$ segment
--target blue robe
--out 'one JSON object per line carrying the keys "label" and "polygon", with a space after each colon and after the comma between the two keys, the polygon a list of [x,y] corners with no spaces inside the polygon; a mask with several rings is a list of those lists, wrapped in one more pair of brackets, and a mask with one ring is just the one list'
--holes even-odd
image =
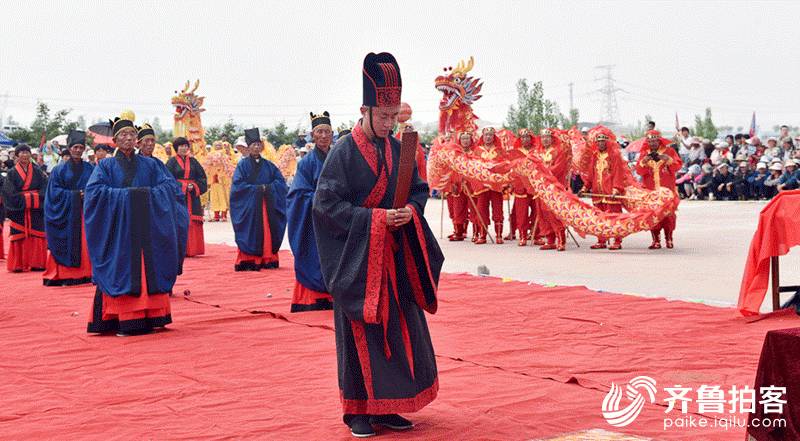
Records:
{"label": "blue robe", "polygon": [[180,271],[185,250],[188,226],[188,214],[181,191],[175,180],[166,174],[165,169],[156,159],[133,155],[129,159],[119,150],[114,157],[103,159],[95,168],[86,187],[84,205],[84,218],[88,249],[92,265],[93,279],[101,292],[113,297],[124,295],[141,295],[141,271],[145,271],[148,293],[170,293]]}
{"label": "blue robe", "polygon": [[295,274],[297,281],[305,287],[318,292],[327,292],[320,268],[320,263],[313,226],[312,215],[312,205],[317,184],[325,159],[326,154],[315,148],[312,152],[301,159],[297,166],[297,170],[287,197],[288,219],[288,234],[291,247],[294,257]]}
{"label": "blue robe", "polygon": [[82,217],[83,207],[81,191],[85,189],[94,168],[92,164],[85,161],[77,162],[69,161],[59,163],[50,174],[45,201],[45,225],[48,248],[55,261],[60,265],[67,267],[81,267],[82,228]]}
{"label": "blue robe", "polygon": [[234,173],[230,198],[230,213],[238,248],[245,254],[256,256],[262,256],[263,252],[264,238],[262,208],[262,201],[266,201],[272,253],[277,253],[283,240],[286,226],[286,201],[287,187],[285,181],[278,168],[269,161],[262,158],[257,162],[251,157],[239,161]]}

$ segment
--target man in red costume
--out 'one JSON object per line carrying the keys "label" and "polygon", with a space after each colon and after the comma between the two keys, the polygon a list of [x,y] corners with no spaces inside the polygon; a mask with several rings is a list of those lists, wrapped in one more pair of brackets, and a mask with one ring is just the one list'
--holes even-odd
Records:
{"label": "man in red costume", "polygon": [[[622,202],[616,196],[623,195],[625,186],[625,169],[626,165],[620,154],[620,150],[613,133],[608,128],[602,128],[595,132],[590,134],[588,140],[591,151],[591,157],[587,174],[587,180],[581,192],[589,192],[604,196],[592,196],[593,205],[603,211],[611,213],[622,213]],[[606,249],[606,243],[610,238],[598,236],[598,242],[589,248],[593,249]],[[614,250],[621,249],[622,238],[614,237],[613,244],[609,245],[607,249]]]}
{"label": "man in red costume", "polygon": [[[557,133],[556,129],[545,128],[540,131],[539,143],[535,146],[535,154],[550,171],[559,183],[566,186],[570,169],[571,157],[570,147],[563,144]],[[536,215],[538,219],[539,232],[547,238],[547,243],[539,248],[542,250],[552,250],[565,251],[566,237],[565,227],[562,221],[543,204],[541,200],[537,199],[536,208]]]}
{"label": "man in red costume", "polygon": [[[636,166],[636,171],[642,178],[642,185],[649,190],[654,190],[660,187],[669,188],[678,198],[675,181],[676,173],[680,170],[682,163],[677,153],[669,145],[671,140],[661,137],[660,131],[654,130],[646,131],[647,146],[643,148]],[[673,233],[676,223],[676,216],[673,212],[651,231],[653,242],[648,249],[661,249],[660,233],[663,228],[667,248],[673,248]]]}
{"label": "man in red costume", "polygon": [[[512,192],[514,199],[514,204],[512,212],[513,223],[519,233],[519,246],[525,246],[532,235],[535,244],[540,245],[544,244],[537,232],[532,230],[534,227],[536,216],[536,208],[535,210],[536,199],[533,195],[529,194],[523,182],[517,181],[513,183]],[[509,156],[523,158],[527,157],[533,153],[534,145],[534,136],[529,129],[523,128],[518,133],[519,136],[515,143],[515,150]],[[539,230],[537,223],[536,229]]]}
{"label": "man in red costume", "polygon": [[[496,236],[496,244],[503,244],[503,239],[502,235],[504,218],[503,209],[503,192],[486,185],[484,185],[475,192],[477,199],[477,206],[480,217],[479,221],[486,222],[485,226],[488,228],[490,220],[490,204],[491,206],[491,219],[494,223]],[[483,129],[481,138],[475,151],[475,155],[482,161],[494,164],[503,162],[506,158],[506,152],[501,140],[495,134],[495,128],[487,127]],[[482,225],[479,229],[479,236],[475,243],[478,244],[485,244],[487,232]]]}
{"label": "man in red costume", "polygon": [[[466,236],[469,221],[469,217],[471,210],[469,198],[469,189],[462,176],[452,175],[450,186],[450,191],[443,193],[447,200],[448,211],[454,227],[454,233],[447,237],[451,241],[463,241]],[[451,143],[452,147],[461,155],[466,157],[472,154],[473,145],[472,134],[468,131],[460,133],[457,139]]]}

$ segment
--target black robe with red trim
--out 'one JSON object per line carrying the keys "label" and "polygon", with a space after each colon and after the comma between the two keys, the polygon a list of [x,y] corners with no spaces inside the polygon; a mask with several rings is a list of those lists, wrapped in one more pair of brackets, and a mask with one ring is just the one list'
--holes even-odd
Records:
{"label": "black robe with red trim", "polygon": [[401,144],[393,138],[379,139],[377,145],[367,140],[358,124],[352,134],[343,138],[331,149],[319,179],[313,205],[313,219],[323,278],[334,299],[334,313],[340,393],[345,414],[391,414],[417,411],[432,401],[438,390],[436,362],[424,312],[435,313],[437,306],[436,291],[443,255],[423,216],[428,194],[428,185],[420,179],[415,166],[406,207],[412,208],[413,220],[395,231],[387,228],[386,211],[393,205]]}
{"label": "black robe with red trim", "polygon": [[[181,187],[183,194],[186,195],[186,202],[190,215],[190,220],[196,222],[203,223],[203,206],[199,197],[207,191],[207,179],[205,171],[199,162],[195,158],[187,156],[185,160],[178,156],[174,156],[166,162],[166,168],[177,181]],[[194,190],[188,191],[188,184],[194,184]],[[187,158],[189,162],[188,167],[184,166]]]}
{"label": "black robe with red trim", "polygon": [[2,193],[6,214],[10,224],[10,243],[30,237],[45,239],[44,205],[47,182],[46,174],[36,165],[31,162],[26,169],[19,163],[9,170],[2,186]]}

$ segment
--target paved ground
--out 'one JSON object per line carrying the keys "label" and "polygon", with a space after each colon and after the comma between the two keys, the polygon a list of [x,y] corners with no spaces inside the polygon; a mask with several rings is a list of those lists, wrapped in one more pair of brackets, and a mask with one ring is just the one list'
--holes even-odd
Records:
{"label": "paved ground", "polygon": [[[469,242],[448,242],[446,236],[453,230],[445,212],[444,238],[440,243],[446,258],[444,271],[476,273],[478,265],[486,265],[492,275],[546,284],[567,285],[585,285],[592,289],[640,295],[699,301],[714,305],[727,306],[736,304],[741,278],[750,241],[757,224],[758,214],[765,202],[683,201],[680,206],[675,237],[676,249],[649,251],[650,235],[646,232],[626,238],[621,251],[589,250],[594,238],[577,239],[582,247],[578,248],[571,242],[566,252],[542,251],[532,247],[520,247],[514,242],[501,245],[474,245]],[[205,229],[207,242],[235,245],[231,223],[205,223]],[[785,280],[793,284],[800,281],[800,252],[795,251],[781,260]],[[426,216],[438,238],[442,203],[436,199],[429,199]],[[766,311],[768,298],[761,310]],[[288,249],[288,241],[282,247]]]}

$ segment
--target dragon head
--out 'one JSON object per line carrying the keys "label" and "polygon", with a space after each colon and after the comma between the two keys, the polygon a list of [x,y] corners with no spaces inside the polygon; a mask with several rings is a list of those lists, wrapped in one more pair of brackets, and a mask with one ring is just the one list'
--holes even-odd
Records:
{"label": "dragon head", "polygon": [[202,108],[204,98],[195,94],[195,92],[199,86],[199,79],[195,82],[194,87],[190,89],[190,81],[187,80],[184,88],[179,92],[175,91],[176,95],[171,98],[171,103],[175,108],[175,118],[180,119],[184,118],[187,114],[196,115],[206,110]]}
{"label": "dragon head", "polygon": [[480,92],[483,85],[478,78],[474,78],[467,75],[474,66],[474,58],[471,57],[466,65],[462,59],[455,68],[450,67],[445,69],[446,74],[438,76],[435,80],[435,86],[437,90],[444,93],[439,105],[440,111],[449,111],[464,106],[470,106],[476,101],[481,98]]}

